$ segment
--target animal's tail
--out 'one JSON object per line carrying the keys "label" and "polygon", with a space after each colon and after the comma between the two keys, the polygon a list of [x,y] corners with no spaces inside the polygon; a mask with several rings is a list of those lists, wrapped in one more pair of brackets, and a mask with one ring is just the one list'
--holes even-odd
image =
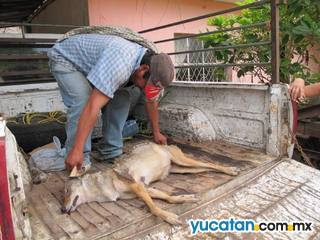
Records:
{"label": "animal's tail", "polygon": [[173,162],[178,165],[188,167],[198,167],[214,169],[216,171],[225,173],[229,175],[236,175],[238,174],[238,170],[234,167],[230,167],[222,166],[217,164],[206,162],[201,162],[188,157],[184,155],[184,153],[176,146],[171,145],[167,146],[167,148],[170,153],[171,153]]}

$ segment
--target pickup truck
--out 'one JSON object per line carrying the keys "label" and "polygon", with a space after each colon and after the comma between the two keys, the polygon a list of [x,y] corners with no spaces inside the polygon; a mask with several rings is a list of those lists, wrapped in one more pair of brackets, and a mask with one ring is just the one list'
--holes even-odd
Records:
{"label": "pickup truck", "polygon": [[[292,103],[289,98],[287,85],[280,84],[279,73],[280,58],[279,49],[279,0],[264,0],[188,19],[142,31],[141,34],[249,8],[270,4],[271,14],[270,23],[271,37],[270,41],[258,43],[254,45],[271,45],[272,58],[270,62],[257,64],[264,65],[272,65],[271,84],[242,84],[215,82],[196,82],[204,79],[187,79],[183,74],[167,90],[159,108],[160,126],[162,131],[170,137],[169,143],[177,145],[188,155],[200,161],[212,161],[223,165],[236,167],[240,173],[236,177],[214,172],[191,174],[172,174],[162,181],[154,183],[153,187],[172,194],[195,193],[200,200],[194,203],[171,204],[155,199],[157,205],[178,215],[184,224],[172,226],[153,216],[142,201],[135,199],[101,203],[94,202],[82,205],[69,215],[61,212],[64,193],[64,183],[69,180],[67,172],[63,171],[50,173],[46,181],[39,184],[32,184],[30,171],[28,167],[28,157],[21,153],[15,137],[6,126],[5,117],[0,118],[0,240],[23,239],[49,240],[54,239],[75,239],[79,240],[110,239],[239,239],[320,239],[320,171],[291,159],[294,145],[293,141],[297,118]],[[34,56],[24,49],[19,52],[25,55],[21,56],[11,50],[16,47],[47,48],[53,45],[50,41],[39,43],[39,37],[32,39],[22,31],[23,39],[16,40],[10,36],[2,39],[1,60],[5,59],[23,61],[24,65],[20,72],[12,65],[12,72],[4,71],[0,78],[0,111],[10,118],[20,113],[60,111],[65,111],[57,86],[43,64],[27,67],[30,61],[47,59],[45,54]],[[197,52],[213,51],[229,48],[244,48],[251,44],[244,44],[236,46],[220,46],[207,49],[188,49],[170,54],[182,54],[178,68],[180,73],[189,72],[198,73],[202,71],[188,71],[189,67],[200,67],[208,69],[215,67],[231,68],[232,64],[221,64],[221,62],[195,62],[187,57]],[[155,44],[229,31],[263,26],[267,23],[258,23],[228,29],[208,32],[188,36],[155,41]],[[93,169],[99,171],[111,166],[105,162],[93,162]],[[143,138],[138,136],[126,143],[125,148],[129,150]],[[137,106],[134,113],[137,119],[145,118],[141,106]],[[258,63],[236,63],[237,66],[253,66]],[[38,76],[42,81],[34,81],[34,76]],[[21,27],[32,26],[23,22]],[[163,51],[173,49],[173,44]],[[29,142],[38,140],[31,136]]]}
{"label": "pickup truck", "polygon": [[[64,182],[68,180],[68,175],[65,171],[50,173],[46,182],[39,184],[32,184],[26,158],[20,152],[13,134],[6,128],[5,119],[1,117],[0,126],[0,153],[1,223],[2,239],[7,239],[14,234],[16,239],[167,239],[320,239],[320,171],[291,159],[293,148],[291,132],[293,127],[294,116],[286,85],[280,84],[267,85],[258,84],[208,83],[176,82],[169,88],[160,106],[160,128],[171,138],[170,143],[178,145],[187,154],[199,160],[210,161],[238,168],[240,173],[237,177],[214,172],[191,174],[171,174],[164,181],[153,183],[154,187],[173,194],[194,193],[201,199],[197,203],[170,204],[156,199],[156,204],[179,215],[184,224],[177,226],[172,226],[162,221],[151,214],[144,203],[138,199],[101,203],[94,202],[82,205],[69,215],[61,213],[64,191]],[[43,112],[55,110],[64,110],[56,83],[10,86],[0,87],[1,107],[0,112],[16,114],[25,110]],[[311,228],[280,231],[270,228],[265,232],[261,226],[259,231],[208,231],[202,226],[203,233],[192,234],[191,219],[208,221],[249,219],[258,223],[272,224],[282,222],[308,224]],[[94,162],[93,169],[102,170],[110,167],[106,162]],[[129,148],[142,138],[138,136],[125,144]],[[138,105],[135,117],[144,117]]]}

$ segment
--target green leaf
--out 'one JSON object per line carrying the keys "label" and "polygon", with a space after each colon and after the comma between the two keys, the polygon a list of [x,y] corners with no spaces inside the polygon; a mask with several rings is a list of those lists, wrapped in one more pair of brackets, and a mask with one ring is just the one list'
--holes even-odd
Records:
{"label": "green leaf", "polygon": [[[311,76],[310,70],[295,59],[304,59],[306,53],[311,47],[320,45],[320,0],[288,0],[288,4],[284,4],[280,5],[280,13],[281,17],[280,26],[280,51],[281,59],[280,68],[281,80],[286,81],[292,76],[300,76],[306,79]],[[203,39],[205,43],[205,47],[212,46],[224,46],[248,43],[253,43],[270,40],[270,31],[268,27],[257,27],[248,29],[217,34],[213,34]],[[244,10],[240,13],[236,15],[221,16],[208,20],[208,24],[215,26],[219,29],[225,29],[234,26],[241,26],[270,20],[270,4],[265,4],[264,6]],[[228,50],[218,51],[215,52],[216,60],[232,63],[238,63],[251,61],[254,62],[270,62],[271,58],[271,51],[270,46],[256,46],[258,47],[239,48],[232,51]],[[244,67],[237,72],[237,76],[242,76],[252,69]],[[266,66],[261,68],[265,75],[270,74],[270,67]],[[242,5],[255,2],[255,0],[244,0],[237,4]],[[310,56],[318,65],[320,61],[310,54]]]}

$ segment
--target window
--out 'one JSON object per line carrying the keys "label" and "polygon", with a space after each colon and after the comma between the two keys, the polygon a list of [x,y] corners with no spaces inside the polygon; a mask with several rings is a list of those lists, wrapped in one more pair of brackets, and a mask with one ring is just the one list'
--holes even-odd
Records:
{"label": "window", "polygon": [[[192,66],[194,67],[177,68],[176,73],[176,81],[186,81],[209,82],[216,82],[225,81],[225,69],[220,67],[196,67]],[[199,52],[179,54],[175,55],[175,61],[177,66],[203,64],[211,64],[216,62],[215,56],[213,51],[207,51],[205,52]],[[204,49],[204,42],[196,38],[190,37],[192,38],[187,38],[175,40],[175,52],[186,51],[190,51]],[[175,37],[182,37],[187,34],[175,34]],[[187,35],[190,36],[190,34]]]}

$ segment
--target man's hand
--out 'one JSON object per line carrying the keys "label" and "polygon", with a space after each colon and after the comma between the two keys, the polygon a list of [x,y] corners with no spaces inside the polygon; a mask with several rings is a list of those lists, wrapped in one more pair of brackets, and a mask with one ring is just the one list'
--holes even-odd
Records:
{"label": "man's hand", "polygon": [[161,133],[159,128],[158,113],[158,103],[156,102],[146,102],[146,110],[149,117],[153,133],[153,138],[155,143],[160,144],[167,144],[167,137],[162,134]]}
{"label": "man's hand", "polygon": [[305,88],[305,83],[303,79],[299,79],[298,77],[289,87],[289,92],[292,100],[296,102],[299,100],[304,98],[305,97],[304,86]]}
{"label": "man's hand", "polygon": [[70,172],[76,165],[78,169],[82,169],[81,168],[83,161],[83,155],[82,151],[78,151],[74,149],[72,149],[67,156],[65,163],[66,167]]}
{"label": "man's hand", "polygon": [[167,140],[166,136],[165,136],[159,132],[158,133],[154,133],[153,135],[154,141],[155,143],[165,145],[167,144]]}

